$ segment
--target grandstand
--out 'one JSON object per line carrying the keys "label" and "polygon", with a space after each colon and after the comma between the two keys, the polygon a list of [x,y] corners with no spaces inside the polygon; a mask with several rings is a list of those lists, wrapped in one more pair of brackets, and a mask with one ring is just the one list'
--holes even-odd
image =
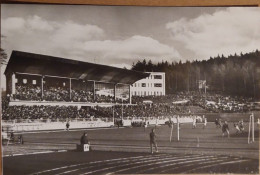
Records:
{"label": "grandstand", "polygon": [[[139,80],[148,77],[150,73],[146,73],[97,64],[90,63],[62,58],[18,51],[13,51],[4,73],[6,77],[7,107],[3,109],[3,114],[2,118],[5,120],[11,120],[17,123],[31,123],[53,121],[58,122],[75,119],[86,120],[95,120],[103,118],[111,118],[115,115],[110,113],[113,105],[131,105],[130,85]],[[37,128],[39,130],[52,129],[53,127],[47,127],[40,124],[36,127],[31,125],[27,127],[21,127],[30,130]],[[119,116],[119,112],[115,112],[116,117]],[[105,107],[110,107],[109,111]],[[54,127],[56,129],[61,127]],[[108,119],[102,120],[107,121]]]}
{"label": "grandstand", "polygon": [[[96,64],[61,58],[17,51],[13,51],[4,74],[5,74],[7,83],[7,94],[9,94],[11,98],[11,102],[15,102],[16,100],[43,101],[47,101],[51,102],[58,101],[62,101],[87,102],[94,103],[98,102],[103,103],[111,103],[115,102],[117,98],[121,98],[128,99],[131,104],[131,98],[129,86],[138,80],[149,76],[149,74],[130,70],[112,67],[104,65]],[[121,89],[129,89],[124,91]]]}

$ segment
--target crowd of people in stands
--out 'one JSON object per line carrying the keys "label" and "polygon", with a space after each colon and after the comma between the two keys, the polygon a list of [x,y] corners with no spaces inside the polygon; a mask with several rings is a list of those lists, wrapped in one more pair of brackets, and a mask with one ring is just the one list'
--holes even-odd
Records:
{"label": "crowd of people in stands", "polygon": [[[151,96],[139,97],[133,96],[132,101],[133,105],[124,105],[129,103],[129,99],[121,97],[116,99],[111,95],[95,94],[95,101],[92,91],[71,89],[71,96],[68,89],[64,87],[52,87],[44,86],[44,95],[41,94],[41,87],[34,85],[22,85],[16,84],[16,93],[11,98],[20,100],[47,101],[63,101],[82,102],[113,103],[117,103],[114,108],[110,107],[97,107],[78,108],[74,106],[64,107],[66,106],[8,106],[8,102],[3,101],[3,113],[2,117],[4,120],[11,119],[41,119],[39,118],[48,119],[46,118],[57,120],[55,119],[74,118],[111,118],[114,116],[115,118],[128,117],[165,117],[177,114],[190,114],[189,107],[192,106],[198,106],[210,112],[245,112],[256,109],[253,103],[253,98],[237,97],[233,97],[215,93],[208,93],[206,94],[198,92],[181,92],[164,96]],[[143,102],[148,100],[152,103],[145,103]],[[182,103],[173,103],[179,101]]]}
{"label": "crowd of people in stands", "polygon": [[41,99],[41,88],[39,86],[33,85],[25,85],[27,86],[17,84],[16,86],[15,93],[14,95],[13,93],[13,98],[16,99],[23,100],[27,100],[40,101]]}
{"label": "crowd of people in stands", "polygon": [[93,107],[83,107],[79,108],[75,106],[52,106],[48,105],[32,106],[24,106],[26,105],[18,106],[10,106],[3,108],[2,120],[25,119],[33,120],[38,119],[42,119],[46,120],[48,119],[56,121],[58,119],[63,120],[69,118],[73,119],[74,118],[82,119],[105,118],[124,118],[153,117],[167,117],[176,114],[176,108],[173,108],[168,105],[162,104],[155,104],[151,105],[117,105],[113,107],[112,106],[108,107],[101,107],[97,106]]}
{"label": "crowd of people in stands", "polygon": [[115,99],[113,95],[111,95],[95,94],[95,99],[94,101],[94,96],[92,91],[86,90],[71,89],[71,94],[70,96],[69,89],[64,87],[60,87],[44,86],[43,94],[42,96],[41,87],[36,85],[25,84],[21,85],[22,84],[16,84],[15,94],[13,94],[11,98],[15,100],[39,101],[61,101],[70,102],[68,101],[77,102],[89,102],[94,103],[92,102],[105,103],[128,103],[129,99],[124,98],[120,97]]}
{"label": "crowd of people in stands", "polygon": [[71,94],[71,98],[73,99],[70,99],[74,102],[92,102],[94,101],[93,92],[89,91],[80,90],[76,90],[72,89]]}
{"label": "crowd of people in stands", "polygon": [[111,117],[111,115],[108,115],[107,110],[109,109],[103,108],[82,108],[78,109],[78,107],[74,106],[52,106],[48,105],[32,106],[27,106],[23,105],[21,106],[10,106],[6,108],[3,109],[3,113],[2,118],[3,120],[7,120],[22,119],[20,120],[28,119],[32,121],[36,119],[48,120],[53,121],[71,119],[76,119],[74,118],[83,119],[87,119],[104,118]]}
{"label": "crowd of people in stands", "polygon": [[155,96],[137,97],[133,97],[132,99],[133,103],[140,104],[142,104],[144,101],[149,100],[156,104],[172,104],[172,106],[178,106],[178,104],[173,104],[173,102],[182,101],[186,100],[188,102],[180,103],[179,102],[179,106],[183,106],[187,105],[192,106],[199,106],[204,109],[210,112],[247,112],[247,111],[256,109],[256,105],[251,102],[255,101],[251,98],[240,97],[236,97],[228,96],[216,93],[207,93],[207,94],[196,92],[179,92],[181,93],[167,95],[165,96]]}
{"label": "crowd of people in stands", "polygon": [[43,100],[48,101],[70,101],[69,89],[61,87],[48,87],[48,86],[44,88]]}

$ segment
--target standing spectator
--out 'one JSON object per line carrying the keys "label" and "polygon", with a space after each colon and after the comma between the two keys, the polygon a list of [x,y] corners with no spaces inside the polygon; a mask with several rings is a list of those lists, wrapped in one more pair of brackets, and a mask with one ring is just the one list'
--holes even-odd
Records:
{"label": "standing spectator", "polygon": [[153,153],[153,145],[155,148],[156,152],[158,152],[157,142],[156,139],[156,135],[154,129],[152,129],[150,133],[150,145],[152,155]]}
{"label": "standing spectator", "polygon": [[69,131],[70,124],[69,121],[67,121],[66,126],[66,130]]}

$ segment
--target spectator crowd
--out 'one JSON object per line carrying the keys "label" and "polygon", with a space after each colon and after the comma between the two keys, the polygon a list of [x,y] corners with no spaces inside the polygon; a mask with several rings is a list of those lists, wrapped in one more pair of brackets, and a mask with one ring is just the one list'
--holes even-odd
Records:
{"label": "spectator crowd", "polygon": [[43,91],[43,96],[41,91],[41,87],[36,85],[25,84],[21,85],[22,84],[16,84],[15,94],[13,94],[11,98],[15,100],[37,101],[59,101],[70,102],[68,101],[77,102],[89,102],[94,103],[92,102],[105,103],[128,103],[130,98],[126,98],[118,97],[115,99],[113,94],[106,94],[98,93],[100,94],[95,93],[95,101],[93,91],[86,90],[80,89],[71,89],[71,96],[70,98],[70,93],[68,88],[59,86],[60,87],[48,86],[44,86]]}

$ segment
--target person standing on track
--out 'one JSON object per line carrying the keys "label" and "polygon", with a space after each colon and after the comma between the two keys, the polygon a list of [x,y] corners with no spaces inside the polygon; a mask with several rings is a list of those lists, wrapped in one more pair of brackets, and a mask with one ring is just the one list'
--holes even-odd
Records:
{"label": "person standing on track", "polygon": [[242,119],[240,122],[239,120],[239,128],[241,132],[244,132],[244,123]]}
{"label": "person standing on track", "polygon": [[229,135],[229,127],[227,122],[226,120],[222,126],[222,136],[223,138],[226,132],[229,139],[230,136]]}
{"label": "person standing on track", "polygon": [[221,128],[221,123],[220,119],[217,119],[216,117],[215,122],[216,128]]}
{"label": "person standing on track", "polygon": [[153,145],[155,147],[155,151],[158,152],[158,149],[157,144],[155,131],[154,130],[156,129],[153,128],[150,133],[150,145],[152,155],[153,153]]}
{"label": "person standing on track", "polygon": [[66,130],[69,131],[70,124],[69,121],[67,121],[66,126]]}

